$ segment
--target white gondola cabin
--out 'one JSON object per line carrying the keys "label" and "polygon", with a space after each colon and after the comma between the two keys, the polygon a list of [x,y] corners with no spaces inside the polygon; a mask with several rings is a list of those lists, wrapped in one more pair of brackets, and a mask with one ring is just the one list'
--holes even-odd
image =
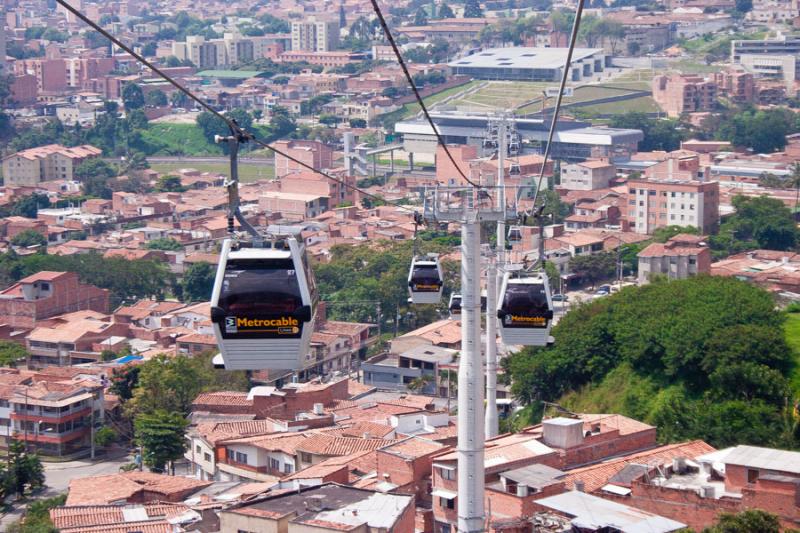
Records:
{"label": "white gondola cabin", "polygon": [[461,313],[461,304],[462,298],[460,294],[452,293],[450,296],[449,304],[448,307],[451,318],[455,318],[460,317]]}
{"label": "white gondola cabin", "polygon": [[522,229],[518,226],[510,226],[507,239],[511,243],[518,243],[522,241]]}
{"label": "white gondola cabin", "polygon": [[553,315],[552,301],[547,276],[543,273],[538,273],[521,277],[512,277],[512,273],[506,273],[503,280],[497,312],[500,333],[503,343],[509,345],[545,346],[549,344]]}
{"label": "white gondola cabin", "polygon": [[408,278],[408,284],[411,300],[413,304],[436,304],[440,302],[441,297],[443,290],[443,275],[437,254],[429,254],[426,256],[418,256],[413,259]]}
{"label": "white gondola cabin", "polygon": [[288,237],[280,247],[265,248],[241,247],[228,238],[223,243],[211,301],[211,319],[221,354],[214,361],[215,366],[223,365],[226,370],[293,369],[303,368],[307,356],[316,313],[317,293],[312,272],[308,266],[304,248],[292,237]]}

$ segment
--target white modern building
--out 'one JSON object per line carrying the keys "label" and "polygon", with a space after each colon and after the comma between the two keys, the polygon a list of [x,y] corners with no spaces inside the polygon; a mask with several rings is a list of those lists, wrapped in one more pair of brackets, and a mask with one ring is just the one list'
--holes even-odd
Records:
{"label": "white modern building", "polygon": [[[568,48],[509,47],[483,50],[448,63],[453,74],[469,76],[476,79],[501,80],[514,80],[554,82],[562,79]],[[612,66],[612,57],[599,48],[575,48],[573,54],[569,81],[576,82],[593,80],[608,67]]]}

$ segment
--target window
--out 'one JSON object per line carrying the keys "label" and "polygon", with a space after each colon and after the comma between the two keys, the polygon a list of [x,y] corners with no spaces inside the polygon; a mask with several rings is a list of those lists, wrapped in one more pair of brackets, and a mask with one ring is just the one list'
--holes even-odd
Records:
{"label": "window", "polygon": [[203,454],[204,461],[209,462],[211,462],[212,459],[211,454],[206,452],[206,453]]}
{"label": "window", "polygon": [[747,471],[747,475],[748,483],[754,483],[758,480],[759,476],[759,471],[756,469],[748,469]]}
{"label": "window", "polygon": [[656,196],[657,192],[658,191],[653,190],[649,190],[651,191],[648,191],[649,196]]}
{"label": "window", "polygon": [[450,499],[442,497],[439,498],[440,502],[440,507],[448,509],[454,509],[455,507],[455,499]]}
{"label": "window", "polygon": [[639,206],[644,206],[644,201],[639,200],[641,201],[639,201]]}
{"label": "window", "polygon": [[200,445],[196,445],[196,452],[199,453],[201,452],[201,447]]}
{"label": "window", "polygon": [[235,452],[236,454],[236,462],[243,463],[247,464],[246,463],[248,462],[248,455],[240,452]]}
{"label": "window", "polygon": [[289,463],[285,463],[284,466],[284,473],[286,473],[288,474],[293,472],[293,465]]}
{"label": "window", "polygon": [[442,479],[449,480],[455,480],[455,470],[446,469],[444,468],[440,468],[440,474]]}
{"label": "window", "polygon": [[300,458],[301,462],[308,463],[312,462],[311,454],[307,452],[300,452]]}
{"label": "window", "polygon": [[691,265],[696,265],[697,260],[695,260],[697,259],[692,257],[688,259],[688,264]]}
{"label": "window", "polygon": [[280,470],[280,462],[279,460],[274,458],[270,458],[270,468],[273,470]]}

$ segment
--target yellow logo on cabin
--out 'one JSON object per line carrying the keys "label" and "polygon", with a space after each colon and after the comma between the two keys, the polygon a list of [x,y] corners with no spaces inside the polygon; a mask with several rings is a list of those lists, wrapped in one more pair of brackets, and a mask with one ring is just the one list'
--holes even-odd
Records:
{"label": "yellow logo on cabin", "polygon": [[295,327],[299,325],[299,321],[292,317],[283,317],[275,319],[255,319],[241,318],[237,318],[236,328],[243,327],[249,328],[260,327],[289,327],[293,326]]}
{"label": "yellow logo on cabin", "polygon": [[541,326],[545,326],[547,318],[541,317],[535,317],[521,316],[511,315],[511,323],[524,323]]}

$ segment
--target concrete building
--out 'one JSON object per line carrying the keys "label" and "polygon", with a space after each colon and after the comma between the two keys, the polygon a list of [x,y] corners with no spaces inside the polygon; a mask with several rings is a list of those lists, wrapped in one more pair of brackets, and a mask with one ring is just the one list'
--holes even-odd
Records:
{"label": "concrete building", "polygon": [[616,167],[607,161],[603,160],[590,160],[573,164],[566,164],[561,167],[561,182],[560,187],[569,190],[592,190],[608,188],[611,180],[615,178],[616,174]]}
{"label": "concrete building", "polygon": [[89,310],[101,313],[107,312],[109,304],[109,291],[89,285],[81,284],[77,274],[72,272],[55,272],[44,271],[29,276],[0,292],[0,323],[22,330],[34,328],[37,321],[63,314],[83,310]]}
{"label": "concrete building", "polygon": [[[276,148],[295,159],[299,160],[311,167],[325,170],[333,168],[333,148],[325,144],[318,141],[302,140],[282,140],[275,143]],[[288,174],[306,171],[306,168],[291,160],[282,154],[275,152],[275,178],[281,178]]]}
{"label": "concrete building", "polygon": [[716,103],[717,93],[716,83],[711,79],[695,76],[674,74],[669,76],[656,76],[653,80],[652,85],[653,97],[659,106],[671,117],[675,118],[687,113],[713,110]]}
{"label": "concrete building", "polygon": [[706,237],[684,234],[679,234],[664,243],[652,243],[638,254],[638,275],[639,283],[645,283],[655,275],[662,275],[672,279],[682,279],[699,274],[709,274],[711,270],[711,252],[705,241]]}
{"label": "concrete building", "polygon": [[628,181],[629,193],[628,220],[632,230],[638,233],[651,234],[656,228],[672,225],[697,227],[701,234],[712,234],[719,224],[719,182],[683,181],[672,179],[654,180],[636,179]]}
{"label": "concrete building", "polygon": [[790,55],[795,56],[800,54],[800,39],[784,37],[777,39],[751,40],[733,40],[731,43],[731,57],[732,63],[739,64],[742,56],[746,54],[761,55]]}
{"label": "concrete building", "polygon": [[187,36],[185,42],[173,42],[172,47],[172,54],[179,59],[191,61],[194,65],[201,69],[212,69],[218,67],[227,67],[250,62],[257,58],[264,57],[265,40],[257,37],[244,37],[238,33],[225,33],[222,38],[207,40],[202,36]]}
{"label": "concrete building", "polygon": [[787,94],[792,95],[795,93],[794,87],[797,76],[797,57],[789,54],[777,55],[743,54],[740,57],[740,64],[748,71],[752,73],[758,78],[782,82],[786,87]]}
{"label": "concrete building", "polygon": [[332,17],[310,16],[306,20],[300,21],[292,21],[291,28],[291,33],[292,51],[327,52],[337,50],[339,43],[339,37],[340,29],[338,20]]}
{"label": "concrete building", "polygon": [[61,180],[74,181],[74,169],[83,162],[92,158],[99,157],[102,153],[101,149],[88,145],[73,147],[66,147],[54,144],[33,148],[15,153],[3,158],[2,163],[4,180],[7,186],[37,186],[41,181]]}
{"label": "concrete building", "polygon": [[740,67],[733,67],[714,74],[715,83],[717,84],[718,94],[727,98],[738,104],[741,104],[753,102],[755,98],[755,84],[754,75]]}
{"label": "concrete building", "polygon": [[[637,153],[638,143],[644,138],[641,130],[598,127],[593,127],[588,123],[576,121],[559,121],[550,154],[552,158],[575,162],[593,158],[604,158],[612,162],[629,159],[631,155]],[[481,155],[490,117],[478,114],[439,113],[433,111],[431,116],[441,136],[447,144],[470,145],[481,148],[477,154]],[[436,154],[438,149],[437,139],[431,126],[423,118],[396,122],[395,132],[403,135],[403,146],[405,151],[415,153]],[[548,137],[549,120],[535,119],[515,119],[515,127],[522,141],[534,145],[533,153],[540,153]]]}
{"label": "concrete building", "polygon": [[423,384],[418,392],[422,394],[438,394],[439,371],[440,365],[452,364],[455,360],[456,350],[429,345],[421,345],[399,354],[382,354],[365,361],[361,367],[365,384],[382,388],[388,388],[398,390],[409,390],[409,386],[416,382]]}
{"label": "concrete building", "polygon": [[279,531],[287,533],[332,532],[350,531],[357,532],[367,532],[390,531],[394,533],[414,533],[414,496],[377,492],[330,483],[323,485],[259,498],[231,507],[220,512],[220,533],[235,533],[245,531]]}
{"label": "concrete building", "polygon": [[93,423],[102,425],[105,418],[103,385],[97,384],[93,385],[86,383],[82,385],[68,384],[61,382],[40,382],[33,385],[19,388],[9,400],[12,428],[15,438],[24,441],[28,447],[47,455],[56,456],[63,456],[89,452],[93,433],[92,429]]}
{"label": "concrete building", "polygon": [[267,191],[261,194],[259,201],[259,208],[270,213],[279,213],[283,218],[295,221],[301,221],[313,218],[329,209],[329,197],[316,194],[294,193],[274,191]]}
{"label": "concrete building", "polygon": [[[555,82],[562,78],[568,48],[543,48],[513,47],[507,48],[487,49],[450,62],[448,66],[454,74],[467,76],[477,79],[504,80],[515,80]],[[569,80],[573,82],[591,80],[612,64],[612,58],[601,49],[593,48],[576,48],[573,53]]]}

